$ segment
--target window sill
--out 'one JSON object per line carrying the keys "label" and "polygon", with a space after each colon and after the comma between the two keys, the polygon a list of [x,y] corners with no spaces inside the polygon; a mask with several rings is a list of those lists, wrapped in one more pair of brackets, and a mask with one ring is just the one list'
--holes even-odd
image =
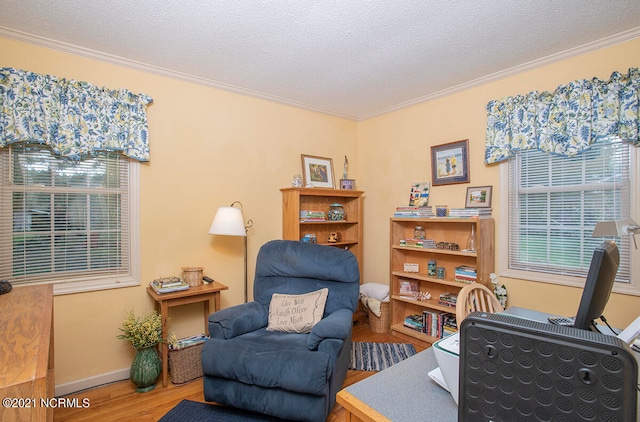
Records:
{"label": "window sill", "polygon": [[[565,276],[528,271],[507,269],[500,272],[499,276],[508,278],[519,279],[527,281],[539,282],[570,287],[580,288],[580,289],[584,288],[585,278],[577,277]],[[615,282],[613,289],[613,293],[627,295],[640,296],[640,288],[630,283]]]}
{"label": "window sill", "polygon": [[139,286],[140,282],[131,277],[112,278],[96,279],[92,279],[68,282],[62,282],[54,284],[54,296],[63,295],[111,289],[128,287]]}

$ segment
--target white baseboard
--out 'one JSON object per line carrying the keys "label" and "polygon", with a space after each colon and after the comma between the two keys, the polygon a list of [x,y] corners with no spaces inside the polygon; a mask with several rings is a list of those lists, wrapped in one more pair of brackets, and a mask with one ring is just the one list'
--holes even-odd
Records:
{"label": "white baseboard", "polygon": [[55,396],[58,397],[74,393],[91,388],[110,383],[127,379],[130,377],[130,368],[124,368],[119,370],[90,377],[55,386]]}

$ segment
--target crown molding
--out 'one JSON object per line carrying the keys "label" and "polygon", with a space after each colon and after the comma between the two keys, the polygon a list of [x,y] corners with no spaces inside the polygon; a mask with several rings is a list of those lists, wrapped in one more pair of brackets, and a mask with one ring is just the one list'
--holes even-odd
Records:
{"label": "crown molding", "polygon": [[446,96],[490,82],[546,65],[625,42],[640,37],[640,27],[635,28],[558,53],[501,71],[430,94],[407,101],[367,114],[359,116],[346,115],[322,108],[253,90],[152,65],[94,50],[0,26],[0,36],[35,45],[91,59],[134,69],[184,81],[207,86],[239,94],[325,114],[349,120],[362,121]]}
{"label": "crown molding", "polygon": [[319,107],[256,91],[213,80],[192,75],[137,61],[63,42],[31,34],[0,26],[0,36],[7,38],[66,53],[124,67],[155,74],[196,84],[203,85],[247,96],[281,104],[350,120],[357,120],[356,117],[335,112]]}
{"label": "crown molding", "polygon": [[403,109],[411,106],[430,101],[497,80],[523,72],[564,60],[573,57],[595,51],[638,38],[640,38],[640,26],[636,28],[620,33],[558,53],[538,59],[467,82],[421,97],[419,97],[373,113],[359,117],[357,120],[361,121]]}

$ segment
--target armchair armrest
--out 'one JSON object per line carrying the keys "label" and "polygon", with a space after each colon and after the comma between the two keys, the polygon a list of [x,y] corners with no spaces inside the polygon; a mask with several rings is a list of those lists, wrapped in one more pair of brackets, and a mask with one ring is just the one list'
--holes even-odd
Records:
{"label": "armchair armrest", "polygon": [[209,316],[209,333],[211,338],[229,339],[267,326],[268,317],[262,305],[257,302],[250,302],[223,309],[214,313]]}
{"label": "armchair armrest", "polygon": [[347,338],[351,332],[353,313],[347,309],[339,309],[329,315],[317,323],[312,329],[309,335],[307,346],[309,350],[316,350],[322,341],[329,338],[343,340]]}

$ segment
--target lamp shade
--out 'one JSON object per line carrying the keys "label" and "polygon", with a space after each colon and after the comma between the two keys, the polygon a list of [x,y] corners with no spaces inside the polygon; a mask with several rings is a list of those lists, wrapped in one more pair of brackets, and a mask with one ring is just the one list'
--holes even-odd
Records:
{"label": "lamp shade", "polygon": [[592,237],[619,237],[625,235],[632,235],[638,233],[640,228],[634,221],[630,219],[624,220],[615,220],[598,222],[593,232]]}
{"label": "lamp shade", "polygon": [[243,221],[243,217],[241,209],[233,207],[219,207],[214,218],[209,230],[209,234],[233,236],[240,236],[247,237],[246,229]]}

